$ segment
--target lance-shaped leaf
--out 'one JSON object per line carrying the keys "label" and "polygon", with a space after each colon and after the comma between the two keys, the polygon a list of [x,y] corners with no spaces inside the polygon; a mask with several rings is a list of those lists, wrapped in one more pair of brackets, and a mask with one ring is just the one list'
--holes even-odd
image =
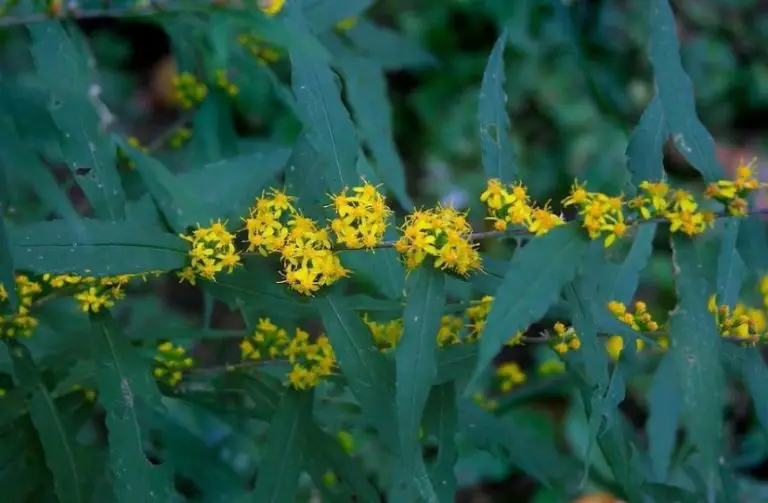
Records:
{"label": "lance-shaped leaf", "polygon": [[661,180],[664,172],[663,167],[663,148],[668,138],[669,133],[662,103],[657,95],[646,107],[638,123],[632,131],[626,150],[627,168],[630,174],[632,183],[636,188],[644,181],[654,181]]}
{"label": "lance-shaped leaf", "polygon": [[518,174],[514,150],[510,137],[510,122],[507,112],[507,96],[504,89],[505,77],[503,54],[507,39],[506,29],[500,36],[493,47],[485,69],[480,90],[478,116],[482,154],[482,163],[486,178],[496,178],[505,183],[509,183],[515,180]]}
{"label": "lance-shaped leaf", "polygon": [[[323,171],[328,189],[335,193],[347,186],[356,185],[359,180],[356,168],[358,145],[356,129],[342,101],[340,83],[338,78],[326,63],[301,51],[293,50],[290,54],[292,72],[291,81],[300,117],[305,127],[305,134],[311,145],[318,153],[323,160]],[[292,16],[297,26],[304,26],[302,14],[293,8]]]}
{"label": "lance-shaped leaf", "polygon": [[468,387],[468,391],[474,391],[489,364],[507,340],[519,330],[524,330],[533,322],[539,320],[556,301],[563,286],[573,279],[584,255],[589,247],[589,242],[576,222],[557,227],[544,236],[531,241],[515,253],[494,300],[483,335],[479,343],[479,354],[474,374]]}
{"label": "lance-shaped leaf", "polygon": [[[445,299],[445,276],[443,272],[431,267],[422,267],[411,273],[408,279],[406,304],[403,316],[404,322],[404,331],[395,353],[396,367],[396,390],[395,395],[399,441],[398,477],[403,484],[414,480],[416,465],[421,459],[419,435],[424,409],[437,373],[437,337]],[[421,498],[427,500],[427,495],[421,494]]]}
{"label": "lance-shaped leaf", "polygon": [[681,387],[683,399],[683,422],[690,442],[698,450],[701,460],[704,479],[708,487],[713,487],[717,476],[722,443],[723,422],[722,411],[724,396],[724,375],[720,359],[721,339],[712,314],[707,311],[708,293],[701,258],[695,245],[691,240],[684,237],[673,236],[672,245],[678,303],[670,318],[670,337],[672,344],[670,355],[674,360]]}
{"label": "lance-shaped leaf", "polygon": [[76,183],[80,186],[99,217],[115,221],[123,218],[125,196],[116,166],[116,150],[96,110],[86,69],[82,56],[60,23],[56,21],[43,22],[27,26],[32,41],[31,50],[39,75],[50,92],[48,111],[60,132],[61,151]]}
{"label": "lance-shaped leaf", "polygon": [[46,463],[53,476],[54,487],[58,500],[62,503],[85,503],[90,501],[89,489],[91,474],[87,473],[86,464],[82,458],[83,451],[74,438],[74,425],[67,423],[62,416],[26,346],[10,338],[7,342],[15,373],[19,385],[29,387],[31,391],[27,404],[30,416],[40,438],[45,454]]}
{"label": "lance-shaped leaf", "polygon": [[124,222],[109,222],[90,220],[71,222],[57,220],[26,225],[8,230],[14,264],[18,269],[41,273],[70,273],[100,276],[172,270],[185,266],[189,247],[176,235]]}
{"label": "lance-shaped leaf", "polygon": [[752,398],[756,416],[764,433],[768,434],[768,393],[764,384],[768,378],[768,368],[760,352],[757,348],[748,348],[740,351],[739,366],[741,370],[743,379]]}
{"label": "lance-shaped leaf", "polygon": [[656,231],[657,223],[641,225],[638,229],[629,252],[620,266],[616,269],[615,273],[606,278],[599,288],[599,299],[606,302],[614,300],[627,304],[631,301],[639,284],[640,274],[646,267],[652,255],[653,249],[653,241]]}
{"label": "lance-shaped leaf", "polygon": [[269,429],[268,440],[257,477],[256,484],[253,494],[253,501],[268,503],[277,503],[293,501],[297,492],[300,473],[304,463],[304,455],[306,448],[307,431],[311,422],[312,400],[313,396],[311,392],[298,391],[290,389],[282,395]]}
{"label": "lance-shaped leaf", "polygon": [[365,19],[360,19],[344,33],[351,40],[358,51],[376,62],[386,70],[396,70],[410,68],[418,68],[435,64],[436,60],[431,54],[415,43],[409,38],[392,30],[379,26]]}
{"label": "lance-shaped leaf", "polygon": [[678,378],[676,365],[671,355],[665,355],[655,372],[648,396],[649,412],[645,430],[649,432],[648,439],[648,452],[653,473],[657,482],[665,482],[667,478],[675,445],[683,402],[683,398]]}
{"label": "lance-shaped leaf", "polygon": [[455,438],[457,431],[457,396],[454,382],[443,383],[432,388],[424,413],[424,431],[426,436],[433,437],[437,442],[437,454],[429,469],[430,478],[440,503],[454,503],[457,484],[454,468],[457,458],[457,452]]}
{"label": "lance-shaped leaf", "polygon": [[171,475],[164,466],[151,464],[144,451],[145,427],[140,421],[139,407],[148,407],[152,409],[162,409],[161,395],[150,373],[149,361],[143,359],[120,329],[108,310],[92,315],[91,343],[96,366],[96,379],[98,387],[98,400],[106,411],[106,424],[109,434],[109,465],[114,478],[114,491],[118,503],[152,502],[168,502],[173,494]]}
{"label": "lance-shaped leaf", "polygon": [[312,30],[317,33],[321,33],[331,29],[339,22],[353,17],[360,14],[373,4],[373,0],[349,0],[342,2],[334,0],[308,0],[303,3],[304,14]]}
{"label": "lance-shaped leaf", "polygon": [[366,59],[348,55],[338,60],[346,85],[346,95],[363,139],[370,150],[376,163],[376,172],[388,190],[407,211],[413,208],[413,203],[406,190],[405,168],[401,160],[394,142],[391,120],[392,111],[387,92],[387,84],[384,72],[380,66]]}
{"label": "lance-shaped leaf", "polygon": [[670,5],[669,0],[653,0],[651,17],[650,58],[653,68],[659,100],[676,148],[696,170],[700,172],[706,181],[712,181],[722,178],[723,171],[716,157],[714,140],[697,116],[694,91],[691,82],[682,65],[680,57],[680,46],[677,34],[677,25]]}
{"label": "lance-shaped leaf", "polygon": [[335,353],[338,362],[352,392],[360,403],[363,413],[371,424],[377,428],[383,440],[391,446],[396,445],[397,438],[394,426],[394,378],[391,364],[375,345],[371,334],[357,313],[348,307],[341,297],[332,292],[316,299],[316,305]]}
{"label": "lance-shaped leaf", "polygon": [[739,234],[740,222],[734,218],[723,221],[723,229],[721,245],[717,260],[717,274],[716,278],[717,300],[718,305],[727,305],[733,308],[737,303],[746,268],[745,264],[737,248],[737,239]]}

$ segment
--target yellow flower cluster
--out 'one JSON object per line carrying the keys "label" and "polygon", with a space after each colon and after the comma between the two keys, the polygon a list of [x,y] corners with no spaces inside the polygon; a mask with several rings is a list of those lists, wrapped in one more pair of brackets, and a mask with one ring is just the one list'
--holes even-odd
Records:
{"label": "yellow flower cluster", "polygon": [[217,274],[223,271],[230,273],[240,264],[240,257],[234,245],[234,235],[226,229],[226,223],[218,220],[207,227],[199,227],[190,234],[181,234],[181,238],[192,244],[189,252],[190,264],[177,273],[181,281],[186,281],[193,285],[197,282],[195,277],[199,276],[205,279],[215,281]]}
{"label": "yellow flower cluster", "polygon": [[[112,308],[116,301],[121,300],[125,297],[124,287],[134,278],[140,278],[145,281],[150,273],[128,274],[113,276],[96,277],[90,276],[83,276],[76,274],[46,274],[42,276],[43,281],[55,290],[66,290],[70,289],[77,290],[73,297],[78,301],[83,312],[98,312],[103,308]],[[154,272],[154,276],[160,276],[161,272]]]}
{"label": "yellow flower cluster", "polygon": [[538,368],[538,372],[543,376],[559,375],[565,372],[565,365],[561,359],[550,358],[541,363]]}
{"label": "yellow flower cluster", "polygon": [[180,127],[173,132],[173,134],[169,140],[169,144],[172,148],[176,149],[180,149],[192,136],[192,132],[191,128],[187,127]]}
{"label": "yellow flower cluster", "polygon": [[351,16],[340,21],[335,25],[335,29],[341,31],[345,31],[350,29],[356,25],[357,21],[357,16]]}
{"label": "yellow flower cluster", "polygon": [[750,163],[745,163],[742,159],[736,169],[736,179],[732,181],[730,180],[720,180],[709,184],[706,190],[705,195],[709,198],[714,199],[723,204],[729,213],[734,216],[746,216],[748,213],[748,205],[747,198],[750,192],[753,192],[759,189],[761,185],[754,174],[754,165],[757,159],[753,159]]}
{"label": "yellow flower cluster", "polygon": [[708,311],[713,314],[717,326],[722,337],[731,337],[755,343],[764,336],[766,322],[764,313],[758,309],[748,308],[743,304],[738,304],[732,311],[728,305],[718,305],[716,295],[712,294],[709,299],[708,304]]}
{"label": "yellow flower cluster", "polygon": [[183,109],[188,110],[192,108],[203,101],[207,95],[208,91],[206,85],[198,80],[195,76],[187,72],[185,72],[178,75],[174,75],[172,79],[172,83],[174,87],[173,94],[173,98]]}
{"label": "yellow flower cluster", "polygon": [[481,194],[480,201],[486,204],[488,211],[488,220],[492,222],[495,230],[500,231],[506,231],[509,225],[520,226],[536,236],[541,236],[547,233],[553,228],[564,223],[562,217],[550,211],[548,204],[541,208],[531,204],[527,189],[520,181],[505,187],[499,179],[489,179],[487,183],[486,190]]}
{"label": "yellow flower cluster", "polygon": [[760,280],[758,286],[759,291],[763,298],[763,305],[765,309],[768,309],[768,275],[764,275]]}
{"label": "yellow flower cluster", "polygon": [[258,0],[258,4],[259,8],[262,12],[268,16],[273,16],[279,13],[283,8],[286,0]]}
{"label": "yellow flower cluster", "polygon": [[[618,335],[612,335],[607,339],[605,344],[606,350],[610,358],[614,361],[618,360],[623,350],[624,344],[623,338]],[[645,346],[644,341],[638,337],[635,341],[636,352],[640,352]]]}
{"label": "yellow flower cluster", "polygon": [[639,194],[628,202],[628,207],[636,211],[640,220],[649,220],[653,218],[664,218],[670,223],[670,231],[674,233],[681,232],[691,236],[703,233],[714,221],[714,215],[710,212],[700,211],[699,206],[692,194],[684,190],[671,190],[666,181],[662,180],[657,182],[644,181],[639,185]]}
{"label": "yellow flower cluster", "polygon": [[351,192],[346,188],[338,194],[331,196],[333,208],[336,216],[331,222],[331,227],[336,237],[336,241],[350,249],[373,248],[381,242],[387,226],[387,221],[392,212],[386,203],[385,198],[374,185],[364,181],[362,186],[352,188]]}
{"label": "yellow flower cluster", "polygon": [[594,240],[604,238],[604,246],[609,248],[616,240],[625,236],[629,228],[625,217],[623,196],[610,196],[600,193],[587,191],[585,185],[574,181],[569,196],[562,201],[564,206],[575,206],[579,208],[579,215],[582,219],[582,225],[587,231],[590,238]]}
{"label": "yellow flower cluster", "polygon": [[406,268],[412,270],[421,265],[428,256],[434,259],[434,267],[443,270],[450,270],[464,276],[481,268],[481,260],[475,244],[470,241],[472,230],[464,214],[450,207],[439,206],[433,209],[419,210],[407,216],[402,228],[403,234],[395,244],[395,248],[403,257]]}
{"label": "yellow flower cluster", "polygon": [[459,344],[462,342],[461,336],[461,331],[464,326],[464,323],[462,319],[458,317],[450,315],[445,315],[441,317],[441,324],[437,336],[437,342],[438,346],[442,347]]}
{"label": "yellow flower cluster", "polygon": [[96,402],[97,392],[95,389],[84,388],[82,385],[76,384],[71,387],[72,392],[82,392],[84,400],[91,403]]}
{"label": "yellow flower cluster", "polygon": [[311,389],[318,385],[321,379],[331,375],[336,364],[335,355],[328,339],[325,335],[320,335],[311,343],[309,334],[300,328],[296,328],[293,338],[289,336],[287,331],[274,325],[269,318],[259,320],[256,330],[251,336],[245,338],[240,345],[243,360],[275,359],[284,356],[293,367],[287,377],[289,383],[294,389],[303,390]]}
{"label": "yellow flower cluster", "polygon": [[608,310],[621,322],[629,326],[636,332],[652,333],[659,331],[659,324],[653,320],[652,315],[648,312],[646,302],[638,301],[634,304],[635,310],[634,314],[628,311],[626,305],[620,302],[614,301],[610,301],[607,305]]}
{"label": "yellow flower cluster", "polygon": [[[128,170],[132,170],[135,169],[135,164],[121,148],[117,148],[117,159],[119,166]],[[141,144],[138,138],[134,136],[127,137],[127,143],[131,146],[143,152],[147,153],[149,149]]]}
{"label": "yellow flower cluster", "polygon": [[230,81],[226,70],[222,69],[218,69],[215,73],[215,81],[216,85],[230,96],[233,97],[239,94],[239,88],[237,85]]}
{"label": "yellow flower cluster", "polygon": [[556,335],[555,343],[552,347],[560,355],[566,354],[570,350],[578,350],[581,346],[581,342],[574,328],[575,327],[567,327],[561,322],[556,322],[553,327]]}
{"label": "yellow flower cluster", "polygon": [[472,301],[470,307],[467,308],[466,313],[469,320],[469,327],[470,331],[468,337],[469,341],[477,341],[484,330],[487,319],[494,297],[485,295],[480,300]]}
{"label": "yellow flower cluster", "polygon": [[[369,329],[376,345],[384,351],[395,349],[402,336],[404,328],[402,318],[383,322],[371,320],[367,312],[363,315],[363,320]],[[449,315],[445,315],[441,317],[441,324],[437,334],[436,339],[438,346],[442,347],[461,343],[460,334],[464,324],[461,318]]]}
{"label": "yellow flower cluster", "polygon": [[498,408],[498,402],[497,400],[486,397],[483,393],[478,391],[473,396],[473,401],[482,408],[488,411],[492,411]]}
{"label": "yellow flower cluster", "polygon": [[158,345],[157,350],[157,354],[154,358],[153,376],[159,381],[171,387],[177,387],[182,380],[184,371],[193,367],[194,363],[193,359],[187,355],[185,348],[179,345],[175,345],[170,342],[165,342]]}
{"label": "yellow flower cluster", "polygon": [[278,50],[270,46],[256,34],[243,33],[238,36],[238,41],[242,47],[252,55],[261,64],[265,65],[276,62],[280,59],[280,54]]}
{"label": "yellow flower cluster", "polygon": [[[42,285],[23,274],[16,274],[15,278],[16,282],[16,291],[18,299],[18,305],[15,313],[0,315],[0,339],[18,337],[30,337],[38,324],[38,320],[31,315],[31,308],[35,300],[39,297],[42,292]],[[4,285],[0,284],[0,303],[7,303],[9,295]]]}
{"label": "yellow flower cluster", "polygon": [[281,191],[273,189],[269,194],[259,197],[245,222],[248,240],[248,251],[256,251],[265,256],[272,253],[279,253],[282,259],[284,280],[293,290],[305,295],[311,295],[323,286],[328,286],[348,275],[349,271],[342,266],[338,255],[334,252],[327,227],[322,228],[313,220],[302,215],[292,204],[293,199]]}
{"label": "yellow flower cluster", "polygon": [[518,364],[514,362],[507,362],[500,365],[496,370],[496,375],[500,391],[505,394],[526,381],[527,377]]}

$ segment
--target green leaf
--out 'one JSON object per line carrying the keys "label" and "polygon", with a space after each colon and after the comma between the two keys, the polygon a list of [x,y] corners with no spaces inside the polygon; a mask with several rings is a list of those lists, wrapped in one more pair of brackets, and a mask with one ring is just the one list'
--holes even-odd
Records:
{"label": "green leaf", "polygon": [[624,261],[614,274],[610,274],[604,283],[600,285],[599,299],[606,302],[615,300],[626,304],[630,303],[637,289],[640,279],[640,274],[646,267],[653,253],[653,242],[656,231],[657,223],[641,225],[638,229],[631,248]]}
{"label": "green leaf", "polygon": [[373,4],[373,0],[348,0],[343,2],[339,2],[335,0],[307,0],[303,2],[304,14],[312,30],[316,33],[321,33],[332,29],[338,22],[358,15],[362,13]]}
{"label": "green leaf", "polygon": [[426,436],[433,437],[437,442],[437,455],[429,470],[430,478],[440,503],[454,503],[457,486],[457,482],[453,467],[458,459],[455,437],[457,433],[457,399],[455,386],[453,382],[433,386],[424,413],[424,430]]}
{"label": "green leaf", "polygon": [[152,464],[147,458],[144,449],[145,435],[139,420],[139,406],[154,409],[162,408],[161,396],[151,375],[148,361],[141,358],[117,325],[110,312],[106,310],[92,315],[91,343],[97,367],[98,401],[106,409],[106,424],[109,434],[109,463],[113,475],[116,500],[121,503],[136,502],[168,502],[173,494],[171,475],[165,467]]}
{"label": "green leaf", "polygon": [[405,36],[392,30],[377,25],[365,19],[359,19],[351,28],[345,31],[345,35],[351,40],[358,51],[364,56],[373,60],[386,70],[395,70],[413,68],[418,68],[435,65],[437,61],[431,54]]}
{"label": "green leaf", "polygon": [[178,236],[128,223],[117,223],[92,220],[85,220],[75,223],[59,220],[32,224],[8,230],[14,264],[17,269],[40,273],[70,273],[100,276],[172,270],[183,267],[187,260],[188,246]]}
{"label": "green leaf", "polygon": [[753,274],[761,276],[768,270],[768,235],[764,224],[762,215],[754,214],[741,221],[737,245],[740,254],[746,265],[748,270]]}
{"label": "green leaf", "polygon": [[282,396],[269,429],[268,438],[253,494],[253,501],[269,503],[280,503],[294,500],[298,487],[298,481],[304,461],[304,454],[307,449],[306,441],[308,426],[311,422],[312,401],[313,393],[289,389]]}
{"label": "green leaf", "polygon": [[570,223],[554,229],[544,236],[531,241],[514,254],[491,308],[483,336],[479,342],[479,354],[473,377],[468,387],[468,391],[474,391],[489,364],[507,340],[519,330],[524,330],[533,322],[539,320],[556,301],[563,286],[574,278],[581,261],[589,246],[589,242],[577,223]]}
{"label": "green leaf", "polygon": [[484,449],[490,449],[498,445],[506,450],[508,462],[545,485],[551,487],[562,484],[569,473],[573,473],[578,469],[572,459],[557,450],[554,438],[542,435],[531,422],[511,414],[499,419],[493,416],[472,402],[464,401],[459,406],[458,412],[460,431],[475,445]]}
{"label": "green leaf", "polygon": [[89,491],[90,477],[85,471],[82,456],[82,450],[75,440],[72,425],[66,424],[59,411],[58,407],[43,381],[42,377],[26,346],[10,338],[7,342],[10,355],[13,361],[14,369],[19,385],[30,387],[32,391],[27,404],[31,419],[36,428],[45,452],[46,463],[53,476],[56,494],[60,503],[84,503],[90,501]]}
{"label": "green leaf", "polygon": [[39,75],[51,94],[48,105],[48,111],[60,132],[61,151],[76,183],[80,186],[99,217],[115,221],[123,219],[125,196],[116,166],[116,150],[105,130],[107,125],[97,112],[87,76],[86,67],[81,55],[59,22],[48,21],[27,26],[32,41],[31,50]]}
{"label": "green leaf", "polygon": [[219,299],[227,303],[231,308],[235,308],[242,304],[260,307],[270,314],[296,318],[306,317],[314,312],[311,304],[304,298],[291,290],[285,285],[276,283],[280,280],[275,270],[270,270],[267,264],[260,264],[258,259],[246,261],[245,267],[241,267],[213,282],[207,281],[203,285],[204,290]]}
{"label": "green leaf", "polygon": [[177,178],[158,160],[120,139],[116,138],[117,143],[134,165],[148,191],[163,214],[170,227],[176,232],[183,233],[190,227],[198,224],[207,225],[207,212],[198,195],[177,183]]}
{"label": "green leaf", "polygon": [[646,427],[648,433],[648,450],[652,469],[656,482],[666,482],[677,437],[677,431],[682,410],[683,398],[679,383],[675,361],[671,355],[664,355],[654,375],[648,395],[649,414]]}
{"label": "green leaf", "polygon": [[650,58],[654,73],[659,100],[671,135],[677,149],[695,169],[699,171],[707,182],[723,178],[723,171],[717,160],[713,138],[700,121],[696,113],[695,96],[691,82],[682,65],[680,57],[680,46],[677,34],[677,25],[670,5],[669,0],[654,0],[651,17]]}
{"label": "green leaf", "polygon": [[669,133],[662,103],[658,96],[655,96],[646,107],[637,126],[632,130],[626,150],[627,168],[631,177],[632,184],[637,187],[644,181],[657,181],[662,179],[664,172],[663,165],[664,145],[669,137]]}
{"label": "green leaf", "polygon": [[747,348],[740,351],[740,357],[739,367],[742,373],[743,378],[754,404],[755,414],[764,433],[768,436],[768,392],[766,394],[765,383],[768,378],[768,368],[760,352],[757,348]]}
{"label": "green leaf", "polygon": [[9,237],[6,230],[5,221],[2,216],[4,213],[4,205],[2,200],[0,200],[0,286],[2,286],[7,294],[7,298],[8,306],[11,312],[16,312],[18,301],[15,285],[15,277],[13,256]]}
{"label": "green leaf", "polygon": [[[404,322],[403,336],[398,345],[395,353],[396,369],[396,379],[395,396],[399,437],[398,483],[410,487],[415,484],[414,473],[421,458],[419,434],[424,409],[437,373],[437,336],[445,300],[445,276],[443,272],[430,267],[421,267],[410,274],[406,285],[407,291],[406,305],[403,316]],[[429,487],[429,494],[420,494],[420,499],[427,500],[436,498],[433,488]]]}
{"label": "green leaf", "polygon": [[673,259],[676,275],[676,288],[678,303],[670,318],[670,337],[672,344],[670,354],[674,361],[680,380],[683,399],[683,421],[687,434],[687,439],[700,453],[704,478],[709,487],[715,487],[722,444],[723,421],[722,412],[724,396],[724,375],[720,360],[721,340],[713,316],[707,310],[707,283],[703,275],[701,258],[695,244],[687,238],[672,236]]}
{"label": "green leaf", "polygon": [[362,137],[376,162],[376,171],[386,187],[405,210],[412,210],[413,203],[406,190],[405,168],[400,158],[393,138],[392,121],[392,110],[387,93],[387,82],[382,68],[368,59],[352,57],[344,57],[338,59],[346,86],[346,95]]}
{"label": "green leaf", "polygon": [[721,245],[717,260],[717,303],[734,307],[738,301],[742,283],[746,270],[746,266],[736,247],[741,223],[736,219],[728,219],[723,222],[723,232]]}
{"label": "green leaf", "polygon": [[360,403],[363,412],[371,424],[377,428],[384,442],[390,445],[397,440],[394,424],[394,401],[393,370],[386,358],[375,345],[371,334],[356,312],[350,309],[341,297],[333,292],[316,299],[316,305],[344,376],[347,380],[350,389]]}
{"label": "green leaf", "polygon": [[[334,193],[341,191],[345,186],[356,185],[359,179],[356,169],[358,146],[356,130],[348,112],[341,99],[341,91],[338,78],[326,63],[299,51],[290,51],[292,74],[292,88],[296,98],[300,117],[306,128],[305,133],[311,145],[324,161],[323,172],[327,187]],[[294,14],[297,23],[303,25],[300,14]]]}
{"label": "green leaf", "polygon": [[478,348],[476,344],[461,344],[442,348],[438,353],[438,369],[435,384],[441,384],[457,380],[470,374],[474,368],[477,357]]}
{"label": "green leaf", "polygon": [[505,75],[503,54],[507,39],[507,33],[505,29],[500,36],[493,47],[484,72],[480,90],[478,116],[482,154],[482,164],[487,179],[494,178],[501,180],[504,184],[515,181],[518,176],[518,168],[516,162],[514,149],[510,137],[510,122],[506,107],[507,103],[507,97],[504,89]]}

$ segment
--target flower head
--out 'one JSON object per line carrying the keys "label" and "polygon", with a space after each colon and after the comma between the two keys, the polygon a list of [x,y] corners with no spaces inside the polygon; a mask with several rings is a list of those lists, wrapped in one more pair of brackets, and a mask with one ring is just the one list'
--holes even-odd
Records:
{"label": "flower head", "polygon": [[158,345],[156,354],[154,361],[153,375],[158,381],[162,382],[171,387],[175,387],[179,385],[183,377],[183,373],[193,367],[194,361],[187,353],[186,349],[179,345],[175,345],[170,342],[165,342]]}
{"label": "flower head", "polygon": [[331,228],[335,235],[337,242],[351,249],[368,248],[373,248],[381,242],[388,224],[388,219],[392,212],[386,204],[385,198],[374,185],[366,182],[361,186],[345,189],[338,194],[332,196],[332,206],[336,216],[331,222]]}
{"label": "flower head", "polygon": [[190,243],[190,249],[188,253],[190,260],[189,265],[180,271],[178,275],[181,281],[187,281],[194,284],[196,276],[209,280],[215,281],[217,274],[223,272],[231,273],[240,263],[240,256],[234,245],[234,235],[226,230],[226,223],[219,220],[213,222],[207,227],[199,227],[189,234],[181,234],[182,239]]}

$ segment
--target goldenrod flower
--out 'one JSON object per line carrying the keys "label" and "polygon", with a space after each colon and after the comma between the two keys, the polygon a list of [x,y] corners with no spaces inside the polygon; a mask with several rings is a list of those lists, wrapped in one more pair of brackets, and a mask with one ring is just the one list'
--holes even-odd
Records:
{"label": "goldenrod flower", "polygon": [[195,76],[190,73],[186,72],[172,77],[172,83],[174,87],[173,98],[183,109],[188,110],[192,108],[203,101],[207,95],[208,90],[204,83],[200,82]]}
{"label": "goldenrod flower", "polygon": [[341,193],[331,196],[336,217],[331,221],[331,227],[336,237],[337,242],[351,249],[367,248],[372,249],[381,242],[388,224],[388,219],[392,212],[386,204],[385,197],[379,192],[377,187],[365,181],[362,186],[352,188],[351,192],[345,188]]}
{"label": "goldenrod flower", "polygon": [[475,244],[470,241],[471,229],[464,214],[450,207],[438,207],[433,209],[416,211],[406,217],[406,221],[402,228],[403,234],[394,247],[403,257],[406,268],[412,270],[419,266],[429,257],[433,259],[435,268],[451,270],[463,276],[481,268],[481,260]]}
{"label": "goldenrod flower", "polygon": [[739,302],[733,310],[727,305],[717,305],[716,295],[712,294],[708,301],[708,310],[712,313],[721,336],[742,339],[749,342],[756,342],[764,333],[766,321],[764,313],[760,310],[748,307]]}
{"label": "goldenrod flower", "polygon": [[571,350],[580,350],[581,342],[574,328],[575,327],[566,327],[566,325],[561,322],[556,322],[553,327],[555,334],[552,347],[556,352],[562,355]]}
{"label": "goldenrod flower", "polygon": [[[30,313],[35,300],[42,294],[42,285],[38,282],[31,280],[28,276],[21,274],[16,274],[15,279],[18,302],[16,311],[10,314],[0,315],[0,339],[18,337],[30,337],[38,324],[38,320]],[[8,301],[8,292],[4,286],[0,285],[0,303],[4,303]]]}
{"label": "goldenrod flower", "polygon": [[182,238],[190,243],[191,247],[188,254],[190,259],[189,265],[178,273],[180,280],[195,284],[195,277],[199,276],[205,279],[215,281],[217,274],[223,272],[231,273],[240,263],[240,256],[234,245],[234,235],[226,230],[226,223],[218,220],[205,227],[199,227],[190,234],[181,234]]}
{"label": "goldenrod flower", "polygon": [[175,387],[179,385],[183,377],[184,372],[188,370],[194,366],[194,360],[188,356],[185,348],[179,345],[175,345],[170,342],[165,342],[157,345],[157,352],[154,358],[153,376],[159,381],[171,387]]}
{"label": "goldenrod flower", "polygon": [[[612,361],[616,361],[618,360],[623,350],[623,338],[618,335],[613,335],[608,338],[605,344],[607,352]],[[644,347],[645,345],[643,340],[637,337],[635,347],[636,345],[636,352],[640,352]]]}
{"label": "goldenrod flower", "polygon": [[652,316],[647,310],[647,305],[641,301],[637,301],[634,306],[635,310],[634,313],[629,312],[624,304],[617,301],[610,301],[607,305],[608,310],[621,322],[629,326],[636,332],[652,333],[659,331],[659,324],[654,320]]}
{"label": "goldenrod flower", "polygon": [[499,366],[496,370],[496,374],[500,391],[504,393],[508,392],[519,385],[525,382],[527,378],[525,374],[516,362],[508,362]]}
{"label": "goldenrod flower", "polygon": [[268,16],[273,16],[279,13],[283,8],[286,0],[258,0],[259,9]]}
{"label": "goldenrod flower", "polygon": [[215,73],[215,80],[217,87],[218,87],[230,96],[233,97],[239,94],[239,87],[235,84],[230,81],[226,69],[217,69]]}

